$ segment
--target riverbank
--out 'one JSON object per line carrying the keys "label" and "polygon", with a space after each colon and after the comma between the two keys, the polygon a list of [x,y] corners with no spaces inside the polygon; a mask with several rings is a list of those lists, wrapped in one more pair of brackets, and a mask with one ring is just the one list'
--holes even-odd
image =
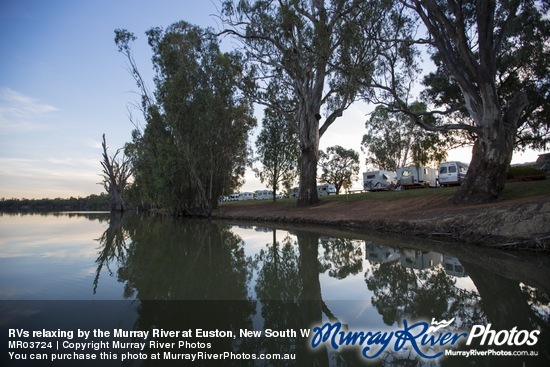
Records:
{"label": "riverbank", "polygon": [[317,205],[305,208],[297,208],[293,199],[280,200],[275,203],[268,201],[248,201],[223,203],[213,214],[215,218],[244,221],[268,222],[330,226],[355,230],[377,230],[433,238],[504,249],[525,249],[550,253],[550,179],[542,181],[508,183],[500,199],[494,203],[474,205],[456,205],[452,203],[452,196],[457,188],[422,189],[402,191],[369,193],[323,197]]}

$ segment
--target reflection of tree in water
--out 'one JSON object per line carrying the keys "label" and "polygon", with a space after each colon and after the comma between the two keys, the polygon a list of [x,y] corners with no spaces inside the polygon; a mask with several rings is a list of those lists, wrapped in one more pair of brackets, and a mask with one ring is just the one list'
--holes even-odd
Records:
{"label": "reflection of tree in water", "polygon": [[[272,243],[268,243],[255,257],[255,263],[258,270],[258,277],[255,289],[262,306],[262,314],[264,321],[264,327],[280,330],[292,329],[297,330],[321,324],[323,315],[332,320],[337,319],[322,299],[320,280],[320,273],[328,271],[329,276],[341,279],[360,272],[362,268],[363,253],[359,241],[344,239],[321,239],[317,233],[297,231],[295,243],[288,235],[282,242],[277,242],[275,229]],[[341,353],[330,357],[327,348],[323,346],[314,351],[309,350],[305,340],[298,335],[298,340],[286,339],[265,339],[258,347],[269,352],[284,351],[296,351],[298,361],[280,361],[276,364],[272,361],[271,365],[329,366],[329,358],[338,366],[352,366],[359,362],[355,353]],[[320,244],[324,248],[320,256]]]}
{"label": "reflection of tree in water", "polygon": [[[511,330],[515,327],[519,330],[542,330],[536,348],[539,352],[539,357],[530,357],[528,365],[539,366],[547,366],[549,359],[549,341],[548,334],[550,323],[550,315],[543,310],[550,305],[548,296],[534,288],[523,285],[518,281],[499,276],[489,268],[462,261],[463,265],[476,287],[478,292],[465,291],[455,286],[455,278],[448,275],[441,266],[421,270],[405,268],[398,262],[375,264],[365,273],[365,280],[368,287],[373,293],[372,304],[378,311],[387,325],[399,324],[404,320],[425,320],[429,322],[434,318],[439,321],[455,318],[455,329],[470,330],[475,325],[491,325],[492,330]],[[521,364],[518,358],[499,358],[497,364],[491,364],[491,358],[483,357],[470,357],[469,361],[478,365],[516,366]],[[460,358],[446,358],[441,361],[441,366],[463,366],[464,360]],[[481,350],[495,348],[486,346],[466,346],[465,349],[474,348]],[[498,349],[518,350],[518,347],[498,346]],[[388,365],[403,365],[392,362]],[[529,350],[525,345],[521,349]]]}
{"label": "reflection of tree in water", "polygon": [[[536,348],[539,352],[538,358],[530,358],[529,365],[540,366],[550,366],[550,314],[541,311],[550,308],[549,296],[543,292],[527,286],[519,281],[503,277],[488,269],[477,264],[464,262],[464,264],[482,299],[480,307],[487,316],[493,330],[510,330],[515,327],[519,330],[541,330]],[[516,359],[509,359],[502,362],[502,366],[512,366],[518,363]],[[522,349],[531,349],[524,345]]]}
{"label": "reflection of tree in water", "polygon": [[118,264],[124,262],[126,257],[127,247],[126,241],[128,237],[128,234],[124,232],[122,225],[122,212],[111,212],[109,219],[109,226],[97,241],[100,243],[100,251],[95,263],[97,264],[96,275],[93,282],[93,293],[96,294],[102,269],[105,266],[112,277],[113,273],[109,266],[110,262],[114,261]]}
{"label": "reflection of tree in water", "polygon": [[484,315],[481,314],[478,306],[479,298],[475,293],[471,293],[460,289],[455,286],[455,279],[447,274],[441,266],[421,270],[405,268],[398,262],[375,264],[365,273],[365,280],[369,290],[373,291],[372,304],[378,311],[387,325],[391,325],[395,322],[399,324],[403,319],[412,320],[424,320],[429,321],[433,318],[438,320],[456,318],[459,327],[484,322]]}
{"label": "reflection of tree in water", "polygon": [[[262,306],[261,313],[264,322],[263,329],[284,330],[297,330],[301,327],[300,298],[303,283],[299,275],[299,255],[297,246],[288,235],[281,242],[277,241],[276,230],[272,229],[273,241],[269,243],[254,256],[258,276],[255,287],[256,295]],[[254,348],[265,353],[297,353],[298,338],[262,338],[258,340]],[[273,361],[270,365],[283,366],[295,366],[296,361]]]}
{"label": "reflection of tree in water", "polygon": [[[266,244],[265,248],[260,250],[255,257],[255,263],[258,270],[258,277],[255,289],[258,298],[262,300],[277,300],[296,301],[300,294],[302,283],[299,277],[299,257],[298,248],[292,240],[291,236],[286,236],[281,243],[276,240],[276,230],[273,230],[273,242]],[[258,268],[258,264],[263,265]]]}
{"label": "reflection of tree in water", "polygon": [[183,221],[176,218],[154,218],[144,221],[135,216],[124,222],[132,241],[129,247],[127,260],[119,266],[118,276],[120,281],[125,281],[125,294],[127,298],[132,295],[141,300],[243,300],[247,299],[247,282],[251,274],[250,261],[245,257],[243,241],[231,232],[227,226],[218,225],[214,222],[187,220]]}
{"label": "reflection of tree in water", "polygon": [[[245,258],[243,241],[231,232],[228,226],[206,221],[184,221],[172,218],[142,218],[126,215],[122,218],[113,217],[100,242],[103,246],[97,260],[98,268],[94,285],[95,291],[102,269],[116,261],[118,266],[118,280],[125,282],[125,297],[140,299],[135,330],[162,328],[166,330],[185,330],[191,328],[230,330],[258,328],[280,330],[309,328],[322,322],[323,315],[332,320],[336,319],[323,300],[319,276],[322,271],[335,278],[342,279],[362,271],[363,254],[356,241],[341,239],[321,239],[318,234],[299,231],[294,242],[288,235],[279,242],[274,231],[272,241],[252,259]],[[399,263],[372,264],[365,274],[366,285],[373,292],[372,303],[388,326],[406,320],[456,319],[455,326],[468,330],[472,325],[493,323],[493,329],[509,329],[517,324],[518,330],[539,328],[544,330],[539,343],[548,345],[549,314],[543,311],[548,305],[548,296],[533,288],[515,281],[496,276],[482,267],[461,261],[480,293],[464,291],[455,286],[455,278],[446,274],[442,266],[420,270],[402,267]],[[298,361],[269,363],[276,366],[327,366],[330,360],[332,365],[343,366],[366,365],[353,348],[337,354],[320,348],[313,354],[299,335],[296,341],[291,338],[248,338],[235,344],[228,340],[216,344],[216,350],[258,353],[297,353]],[[418,358],[388,355],[367,365],[374,366],[398,366],[425,365],[426,361],[419,362]],[[256,301],[249,299],[247,287],[251,279],[253,266],[258,271],[255,292],[261,305],[262,327],[253,322],[256,311]],[[441,361],[442,366],[460,365],[465,360],[448,358]],[[238,366],[247,365],[244,361],[239,361]],[[199,300],[218,300],[212,303]],[[156,365],[151,360],[145,365]],[[481,357],[476,362],[485,363]]]}
{"label": "reflection of tree in water", "polygon": [[355,275],[361,272],[363,268],[363,256],[362,241],[343,238],[321,238],[320,244],[323,248],[322,266],[324,271],[328,270],[329,276],[338,279],[344,279],[351,275]]}
{"label": "reflection of tree in water", "polygon": [[97,268],[94,283],[94,293],[97,289],[102,269],[106,266],[112,275],[109,264],[114,261],[118,267],[118,279],[125,282],[125,298],[135,297],[141,299],[247,299],[246,283],[250,276],[249,271],[250,264],[244,255],[243,241],[227,229],[209,222],[180,221],[173,218],[148,218],[144,220],[138,216],[125,216],[115,213],[111,215],[109,226],[98,240],[101,246],[97,261]]}
{"label": "reflection of tree in water", "polygon": [[[134,330],[150,330],[154,329],[175,330],[201,329],[206,330],[233,330],[237,333],[240,328],[252,329],[252,318],[255,314],[256,302],[248,298],[247,285],[251,276],[251,260],[245,257],[243,241],[229,230],[228,226],[205,220],[184,220],[166,217],[156,217],[144,218],[125,214],[122,226],[119,222],[104,233],[100,258],[118,260],[118,280],[125,283],[124,298],[135,298],[140,301],[137,305],[137,319]],[[218,338],[207,351],[211,353],[221,353],[235,349],[233,338]],[[147,343],[146,354],[166,351],[152,348]],[[159,366],[159,361],[147,359],[143,365]],[[164,338],[163,342],[177,342],[183,338],[172,339]],[[191,337],[190,341],[197,342],[202,340]],[[205,343],[213,340],[204,338]],[[241,362],[237,365],[246,365]]]}

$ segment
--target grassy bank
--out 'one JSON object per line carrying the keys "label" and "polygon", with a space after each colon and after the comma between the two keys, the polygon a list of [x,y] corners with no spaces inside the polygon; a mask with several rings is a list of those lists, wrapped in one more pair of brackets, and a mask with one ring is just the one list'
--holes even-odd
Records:
{"label": "grassy bank", "polygon": [[454,205],[451,200],[458,188],[417,189],[400,191],[364,193],[334,195],[321,197],[318,205],[299,207],[295,206],[296,199],[282,199],[274,203],[269,200],[254,200],[222,203],[212,216],[219,218],[242,221],[283,223],[295,225],[314,225],[346,228],[356,230],[376,230],[428,237],[442,237],[447,240],[504,248],[528,248],[546,251],[550,250],[550,180],[525,182],[511,182],[507,184],[499,200],[487,204],[469,205]]}
{"label": "grassy bank", "polygon": [[[396,201],[406,199],[427,197],[434,198],[447,198],[451,199],[458,189],[458,187],[441,187],[443,188],[416,189],[393,191],[368,192],[349,194],[345,194],[325,196],[320,198],[321,201],[358,201],[362,200],[377,201]],[[550,180],[538,180],[536,181],[514,182],[507,183],[501,195],[500,201],[525,198],[544,195],[550,196]],[[226,202],[222,205],[247,205],[256,204],[260,201],[249,200],[251,201]],[[276,203],[284,205],[293,204],[296,199],[291,198],[287,199],[279,199]],[[271,203],[271,200],[263,200],[266,204]]]}

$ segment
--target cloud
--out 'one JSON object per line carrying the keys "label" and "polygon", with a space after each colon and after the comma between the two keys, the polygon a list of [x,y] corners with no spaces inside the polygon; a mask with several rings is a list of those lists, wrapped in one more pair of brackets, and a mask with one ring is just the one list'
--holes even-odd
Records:
{"label": "cloud", "polygon": [[41,121],[43,117],[60,110],[52,105],[47,104],[6,87],[0,89],[0,128],[4,133],[9,132],[24,132],[39,129],[44,129],[45,127]]}
{"label": "cloud", "polygon": [[2,158],[0,165],[0,176],[2,184],[0,188],[0,197],[20,197],[31,198],[85,196],[94,193],[100,193],[104,188],[96,183],[101,182],[99,159],[78,156],[67,158],[52,157],[32,158]]}

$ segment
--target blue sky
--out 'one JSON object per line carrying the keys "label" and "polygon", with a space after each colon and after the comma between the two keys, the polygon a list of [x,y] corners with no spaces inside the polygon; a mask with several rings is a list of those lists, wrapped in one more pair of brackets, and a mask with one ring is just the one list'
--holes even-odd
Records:
{"label": "blue sky", "polygon": [[211,1],[159,0],[155,1],[111,0],[78,1],[66,0],[0,0],[0,42],[2,49],[0,56],[0,198],[23,197],[30,198],[84,196],[103,191],[102,185],[95,184],[100,181],[101,136],[105,132],[112,153],[129,140],[133,126],[128,118],[127,105],[138,100],[133,79],[125,69],[125,59],[117,52],[114,40],[114,28],[126,28],[139,36],[135,46],[136,58],[144,76],[151,78],[150,53],[143,32],[154,26],[166,26],[183,19],[198,25],[216,27],[215,19],[209,16],[217,11]]}
{"label": "blue sky", "polygon": [[[132,0],[101,0],[85,1],[63,0],[0,0],[0,41],[2,51],[0,55],[0,198],[33,198],[83,196],[102,192],[103,186],[96,183],[100,181],[101,137],[105,132],[111,154],[129,140],[133,126],[128,117],[128,106],[139,99],[133,79],[127,71],[124,57],[117,52],[114,40],[114,28],[125,28],[139,36],[133,48],[140,71],[152,87],[151,55],[143,32],[152,27],[165,27],[181,19],[203,27],[219,28],[215,18],[217,0],[158,0],[154,1]],[[323,136],[321,148],[337,144],[359,151],[364,128],[365,114],[372,108],[359,104],[351,107]],[[242,192],[264,188],[249,171]],[[450,158],[470,161],[468,149],[450,154]],[[515,162],[536,160],[537,153],[514,157]],[[134,110],[134,116],[139,118],[139,113]]]}

